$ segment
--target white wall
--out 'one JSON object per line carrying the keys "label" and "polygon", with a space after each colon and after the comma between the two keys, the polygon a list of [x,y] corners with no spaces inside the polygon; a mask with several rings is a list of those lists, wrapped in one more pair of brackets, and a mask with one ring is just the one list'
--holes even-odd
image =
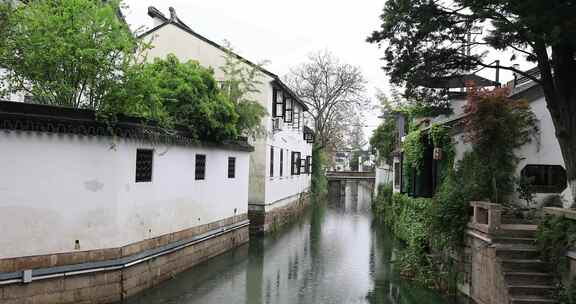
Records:
{"label": "white wall", "polygon": [[[516,171],[517,176],[520,176],[522,169],[527,165],[559,165],[565,168],[565,165],[558,141],[555,134],[555,130],[551,116],[546,106],[545,98],[542,96],[537,99],[530,102],[531,109],[539,121],[540,134],[530,143],[518,149],[516,153],[521,159]],[[570,207],[570,203],[573,201],[571,193],[568,187],[560,194],[563,197],[564,207]],[[544,199],[553,194],[536,194],[536,199],[537,203],[542,203]]]}
{"label": "white wall", "polygon": [[[247,152],[231,151],[209,148],[155,145],[144,142],[117,140],[115,146],[110,138],[85,137],[40,133],[0,131],[0,232],[0,258],[46,254],[74,251],[75,239],[80,241],[81,250],[89,250],[118,247],[146,239],[217,221],[238,214],[247,213],[249,156]],[[136,148],[154,148],[153,181],[149,183],[135,183]],[[206,180],[195,181],[195,157],[197,153],[206,154]],[[227,157],[236,157],[236,179],[227,179]]]}
{"label": "white wall", "polygon": [[[287,150],[301,152],[302,157],[311,155],[312,145],[305,142],[303,138],[302,128],[297,130],[287,127],[279,132],[272,132],[272,119],[270,115],[263,119],[263,124],[268,132],[267,136],[251,143],[256,148],[251,157],[249,203],[257,205],[264,205],[278,202],[278,207],[282,206],[286,198],[293,197],[308,189],[310,184],[310,179],[308,175],[290,176],[290,157],[285,155],[284,159],[286,163],[283,178],[276,176],[271,178],[269,174],[270,161],[270,146],[275,147],[275,176],[278,172],[279,152],[281,148]],[[176,55],[181,61],[196,60],[202,65],[213,69],[217,80],[224,80],[225,76],[220,67],[225,64],[225,52],[218,48],[192,35],[172,24],[168,24],[145,37],[153,44],[153,48],[148,51],[148,60],[152,61],[155,58],[163,58],[172,53]],[[268,75],[263,74],[259,91],[254,97],[267,109],[268,113],[272,113],[273,88],[271,83],[274,79]],[[300,108],[300,104],[295,106]]]}

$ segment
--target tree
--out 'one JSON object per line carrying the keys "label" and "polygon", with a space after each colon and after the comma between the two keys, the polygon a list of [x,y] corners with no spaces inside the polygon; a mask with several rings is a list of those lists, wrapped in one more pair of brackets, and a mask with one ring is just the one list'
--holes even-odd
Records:
{"label": "tree", "polygon": [[502,203],[505,196],[514,190],[515,182],[514,176],[516,167],[520,160],[515,154],[515,150],[531,141],[539,131],[536,117],[525,100],[515,100],[508,98],[509,94],[508,89],[483,90],[472,88],[468,97],[468,102],[465,108],[465,113],[469,114],[463,119],[465,132],[464,140],[472,144],[473,151],[469,161],[478,164],[474,170],[462,170],[474,173],[466,179],[467,183],[475,185],[479,192],[487,197],[475,197],[475,199],[484,199],[488,198],[495,203]]}
{"label": "tree", "polygon": [[170,54],[164,59],[156,58],[153,63],[136,66],[129,72],[140,75],[128,78],[133,80],[125,83],[125,89],[119,91],[115,96],[122,100],[128,100],[127,104],[135,104],[130,102],[130,98],[141,99],[146,98],[155,102],[159,100],[166,114],[175,125],[184,127],[196,138],[207,141],[217,142],[226,139],[235,139],[238,134],[238,117],[233,102],[222,93],[213,75],[213,71],[203,67],[197,61],[180,62],[175,55]]}
{"label": "tree", "polygon": [[291,70],[285,80],[298,97],[303,100],[309,108],[310,113],[314,121],[315,136],[319,148],[326,149],[330,144],[341,140],[345,131],[354,121],[354,116],[369,102],[365,96],[365,80],[359,68],[348,64],[342,63],[327,50],[309,55],[308,61]]}
{"label": "tree", "polygon": [[103,101],[112,101],[107,96],[126,76],[125,70],[136,62],[137,54],[133,54],[135,49],[145,49],[144,45],[133,36],[125,22],[118,17],[120,1],[65,0],[55,1],[47,0],[29,1],[26,5],[12,6],[3,3],[0,13],[4,17],[0,23],[0,66],[10,71],[3,80],[7,85],[6,92],[27,92],[37,103],[98,110],[104,107]]}
{"label": "tree", "polygon": [[[555,126],[556,133],[562,152],[572,193],[576,203],[576,87],[573,82],[576,77],[576,31],[573,26],[576,7],[573,1],[557,0],[455,0],[451,1],[429,0],[391,0],[386,3],[381,19],[382,27],[368,38],[369,42],[385,45],[384,58],[386,62],[384,68],[389,74],[393,83],[405,86],[405,95],[414,98],[425,98],[436,94],[418,87],[431,79],[478,68],[497,68],[513,71],[528,78],[541,85]],[[513,66],[503,66],[485,61],[490,52],[513,51],[515,57],[520,56],[537,64],[541,77],[536,77]],[[471,36],[481,27],[488,31],[476,41]],[[484,52],[476,54],[469,50],[482,47]]]}
{"label": "tree", "polygon": [[266,131],[262,123],[262,118],[268,115],[266,108],[259,103],[254,97],[261,91],[257,88],[263,83],[259,80],[262,76],[261,68],[265,63],[254,65],[248,64],[242,60],[234,53],[230,43],[226,41],[225,44],[226,54],[224,58],[226,63],[220,68],[226,77],[223,83],[223,90],[226,95],[234,104],[236,111],[239,116],[237,126],[239,134],[249,136],[253,138],[264,135]]}

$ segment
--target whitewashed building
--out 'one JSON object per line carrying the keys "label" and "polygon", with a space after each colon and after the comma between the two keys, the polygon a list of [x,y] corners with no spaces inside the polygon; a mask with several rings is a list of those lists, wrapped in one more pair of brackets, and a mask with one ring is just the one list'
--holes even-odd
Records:
{"label": "whitewashed building", "polygon": [[[518,149],[515,154],[520,160],[516,170],[516,177],[526,177],[534,180],[530,188],[537,206],[558,206],[569,207],[572,201],[572,196],[568,186],[565,167],[559,144],[555,134],[555,130],[552,118],[546,106],[546,101],[541,87],[528,79],[523,77],[519,77],[505,85],[511,89],[510,97],[514,99],[523,99],[529,102],[530,108],[538,120],[539,133],[535,139]],[[407,192],[411,195],[429,197],[435,193],[439,179],[434,160],[432,148],[427,147],[424,159],[424,170],[415,178],[411,178],[412,184],[406,186],[404,179],[402,150],[397,150],[394,155],[393,168],[393,186],[395,192]],[[442,124],[452,127],[453,140],[455,144],[455,164],[462,159],[465,153],[471,150],[471,145],[464,141],[463,129],[459,124],[466,115],[463,109],[466,103],[466,92],[454,92],[451,99],[452,115],[442,115],[437,117],[422,119],[418,122],[422,131],[426,131],[434,124]],[[485,86],[493,86],[490,81],[473,76],[477,83],[485,83]],[[526,203],[516,195],[508,199],[520,204]],[[399,137],[407,135],[401,122]],[[537,70],[532,70],[528,72],[537,74]],[[463,79],[460,83],[464,83]]]}
{"label": "whitewashed building", "polygon": [[[0,303],[23,303],[29,301],[40,303],[60,303],[58,299],[69,299],[73,302],[108,303],[119,301],[156,284],[206,259],[247,242],[249,238],[248,201],[250,145],[246,142],[228,141],[218,144],[198,142],[180,131],[166,133],[137,119],[126,118],[115,124],[111,133],[107,124],[96,121],[94,111],[10,102],[0,102],[0,257]],[[75,289],[85,288],[84,293]]]}
{"label": "whitewashed building", "polygon": [[[312,147],[312,131],[306,126],[310,120],[307,114],[307,107],[274,73],[259,67],[262,75],[259,93],[254,96],[268,111],[269,115],[262,122],[267,132],[266,136],[250,142],[256,149],[251,155],[249,197],[249,211],[253,232],[262,232],[280,224],[301,210],[307,201],[307,197],[310,186],[310,178]],[[178,18],[174,9],[170,7],[170,17],[166,16],[154,7],[150,7],[147,14],[154,19],[154,27],[140,36],[151,42],[152,47],[147,53],[148,60],[163,58],[172,53],[182,61],[194,60],[205,66],[213,69],[216,80],[224,82],[226,76],[220,68],[225,65],[226,48],[195,32]],[[239,61],[249,66],[256,67],[252,62],[234,53]]]}

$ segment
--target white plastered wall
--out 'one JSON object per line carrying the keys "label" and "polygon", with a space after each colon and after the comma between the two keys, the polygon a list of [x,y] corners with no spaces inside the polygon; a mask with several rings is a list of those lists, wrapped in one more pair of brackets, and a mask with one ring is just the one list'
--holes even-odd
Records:
{"label": "white plastered wall", "polygon": [[[245,152],[209,148],[155,145],[146,142],[119,140],[114,143],[111,138],[74,136],[42,133],[0,131],[0,232],[0,259],[14,257],[70,252],[75,250],[75,240],[80,241],[80,251],[119,247],[132,243],[228,218],[238,214],[247,214],[249,153]],[[154,149],[152,183],[135,183],[136,152],[138,148]],[[198,153],[206,155],[206,180],[195,181],[195,157]],[[228,179],[227,173],[228,157],[236,157],[236,179]]]}
{"label": "white plastered wall", "polygon": [[[286,150],[300,152],[303,158],[312,154],[312,145],[303,140],[302,128],[296,130],[289,128],[285,128],[281,131],[272,132],[272,117],[266,116],[262,123],[266,126],[267,136],[251,143],[256,149],[251,155],[249,203],[253,205],[267,205],[266,209],[280,207],[292,201],[303,191],[307,191],[310,186],[310,175],[290,176],[290,156],[286,154]],[[166,24],[144,38],[153,44],[153,48],[147,52],[149,62],[156,58],[164,58],[169,54],[175,54],[181,61],[196,60],[203,66],[213,68],[216,80],[224,80],[225,76],[220,67],[225,64],[225,52],[220,49],[172,24]],[[263,74],[259,91],[253,98],[259,101],[267,109],[268,113],[272,113],[273,88],[271,83],[274,79],[270,75]],[[275,177],[271,178],[269,174],[270,162],[270,146],[275,147]],[[284,149],[284,175],[281,179],[278,175],[279,157],[280,149]]]}

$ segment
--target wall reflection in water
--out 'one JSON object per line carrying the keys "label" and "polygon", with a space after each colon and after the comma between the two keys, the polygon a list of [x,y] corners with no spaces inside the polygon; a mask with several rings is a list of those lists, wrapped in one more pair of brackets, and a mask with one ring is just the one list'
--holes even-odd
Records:
{"label": "wall reflection in water", "polygon": [[435,293],[401,281],[396,275],[392,261],[398,244],[386,229],[374,221],[371,216],[371,184],[361,182],[331,182],[327,202],[313,208],[296,222],[278,233],[261,238],[252,238],[250,244],[210,260],[171,280],[128,301],[128,303],[154,304],[159,303],[175,303],[180,304],[203,303],[273,304],[294,303],[385,303],[394,304],[447,303]]}

